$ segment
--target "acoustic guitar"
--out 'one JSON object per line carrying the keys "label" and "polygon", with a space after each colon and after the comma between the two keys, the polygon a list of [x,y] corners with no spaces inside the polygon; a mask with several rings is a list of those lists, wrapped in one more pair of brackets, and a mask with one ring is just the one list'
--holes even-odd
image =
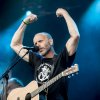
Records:
{"label": "acoustic guitar", "polygon": [[72,66],[69,68],[68,68],[60,73],[61,74],[56,75],[56,76],[45,83],[39,87],[38,86],[37,82],[35,81],[31,81],[28,85],[24,87],[18,88],[15,89],[10,92],[7,98],[7,100],[39,100],[39,93],[51,85],[64,76],[67,76],[72,75],[77,72],[79,71],[78,64],[74,64],[74,66]]}

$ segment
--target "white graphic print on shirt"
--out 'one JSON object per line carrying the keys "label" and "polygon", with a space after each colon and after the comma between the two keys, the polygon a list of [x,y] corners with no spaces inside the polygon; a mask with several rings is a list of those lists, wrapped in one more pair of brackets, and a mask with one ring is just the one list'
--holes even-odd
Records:
{"label": "white graphic print on shirt", "polygon": [[37,81],[38,80],[40,82],[44,82],[48,80],[49,79],[52,66],[52,65],[45,63],[44,63],[40,65],[38,69]]}

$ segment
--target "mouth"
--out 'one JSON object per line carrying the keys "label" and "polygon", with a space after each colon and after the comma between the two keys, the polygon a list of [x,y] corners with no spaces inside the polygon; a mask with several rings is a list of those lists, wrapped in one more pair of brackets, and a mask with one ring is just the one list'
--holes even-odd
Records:
{"label": "mouth", "polygon": [[39,48],[39,52],[42,52],[44,49],[45,48]]}

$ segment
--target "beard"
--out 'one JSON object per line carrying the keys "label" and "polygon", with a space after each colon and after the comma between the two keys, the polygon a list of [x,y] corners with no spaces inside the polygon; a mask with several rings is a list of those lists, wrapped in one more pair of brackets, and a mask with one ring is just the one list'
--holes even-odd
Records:
{"label": "beard", "polygon": [[43,56],[46,56],[51,50],[51,47],[47,49],[44,53],[39,53]]}

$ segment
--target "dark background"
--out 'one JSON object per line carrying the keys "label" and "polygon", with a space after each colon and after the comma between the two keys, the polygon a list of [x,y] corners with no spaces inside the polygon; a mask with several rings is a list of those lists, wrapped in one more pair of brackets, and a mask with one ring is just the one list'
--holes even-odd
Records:
{"label": "dark background", "polygon": [[[12,65],[16,60],[15,57],[16,55],[10,47],[10,43],[13,35],[22,21],[22,20],[25,16],[26,11],[29,10],[33,13],[37,14],[38,16],[38,21],[28,26],[25,32],[25,37],[23,43],[27,46],[32,46],[33,44],[32,40],[35,33],[43,31],[49,32],[52,36],[54,39],[54,43],[55,50],[59,53],[65,45],[66,41],[69,37],[69,35],[67,27],[65,22],[63,18],[57,18],[55,13],[56,13],[57,8],[63,8],[67,10],[76,23],[78,27],[80,34],[80,40],[78,49],[74,63],[78,63],[79,65],[79,74],[74,76],[75,77],[71,77],[69,85],[69,93],[68,91],[69,96],[69,100],[100,100],[100,70],[100,63],[99,65],[100,59],[100,52],[99,54],[100,49],[100,45],[99,41],[100,37],[100,18],[99,20],[100,14],[100,0],[0,0],[0,75],[2,75],[8,67]],[[16,77],[24,82],[24,85],[28,84],[32,79],[33,75],[31,71],[30,73],[31,68],[28,63],[27,63],[22,60],[19,64],[16,65],[12,71],[12,77]],[[2,84],[1,83],[0,88],[2,88]]]}

